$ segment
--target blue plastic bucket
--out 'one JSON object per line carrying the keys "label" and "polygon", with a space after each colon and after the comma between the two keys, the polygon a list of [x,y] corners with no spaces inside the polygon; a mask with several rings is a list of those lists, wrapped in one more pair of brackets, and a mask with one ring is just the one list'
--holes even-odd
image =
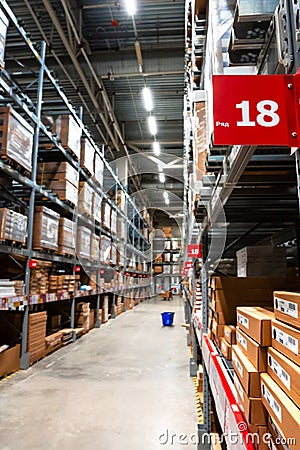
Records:
{"label": "blue plastic bucket", "polygon": [[173,312],[165,312],[161,313],[162,318],[162,322],[163,326],[171,326],[173,325],[173,321],[175,313]]}

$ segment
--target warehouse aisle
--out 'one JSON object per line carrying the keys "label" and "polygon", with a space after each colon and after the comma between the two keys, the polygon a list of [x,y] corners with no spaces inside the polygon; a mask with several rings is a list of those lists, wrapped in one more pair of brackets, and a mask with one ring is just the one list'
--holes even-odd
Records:
{"label": "warehouse aisle", "polygon": [[[0,383],[0,450],[50,450],[54,449],[73,450],[149,450],[163,448],[197,448],[193,444],[182,445],[195,438],[197,419],[193,382],[189,377],[189,349],[186,345],[186,331],[180,326],[183,322],[183,307],[181,298],[167,302],[155,300],[143,304],[111,321],[99,330],[95,330],[74,344],[51,355],[24,372],[20,372],[11,378]],[[175,327],[162,328],[160,313],[167,310],[175,311]],[[180,441],[179,434],[188,435],[188,440]]]}

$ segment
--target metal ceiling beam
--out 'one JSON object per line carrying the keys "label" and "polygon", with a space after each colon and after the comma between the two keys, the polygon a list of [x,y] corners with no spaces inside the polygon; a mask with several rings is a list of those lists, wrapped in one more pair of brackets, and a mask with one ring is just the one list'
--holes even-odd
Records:
{"label": "metal ceiling beam", "polygon": [[165,71],[145,72],[139,73],[141,72],[124,73],[101,75],[101,79],[116,79],[121,78],[140,77],[148,77],[164,75],[164,76],[175,75],[180,75],[184,73],[184,70],[173,71],[169,71],[163,70]]}

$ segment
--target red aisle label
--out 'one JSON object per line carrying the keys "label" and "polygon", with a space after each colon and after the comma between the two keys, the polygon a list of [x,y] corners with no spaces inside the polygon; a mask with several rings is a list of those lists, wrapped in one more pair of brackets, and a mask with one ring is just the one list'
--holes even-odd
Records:
{"label": "red aisle label", "polygon": [[188,252],[187,256],[190,258],[201,258],[202,256],[202,245],[200,244],[188,244]]}
{"label": "red aisle label", "polygon": [[299,105],[297,101],[298,93],[298,83],[299,75],[214,75],[213,80],[213,103],[214,125],[214,145],[254,145],[299,146],[300,142],[297,123]]}

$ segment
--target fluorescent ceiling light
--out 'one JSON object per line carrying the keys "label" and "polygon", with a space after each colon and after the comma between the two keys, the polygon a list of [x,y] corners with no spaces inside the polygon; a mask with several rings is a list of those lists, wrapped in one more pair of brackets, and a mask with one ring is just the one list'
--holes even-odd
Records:
{"label": "fluorescent ceiling light", "polygon": [[136,12],[136,4],[135,0],[125,0],[126,9],[129,15],[134,15]]}
{"label": "fluorescent ceiling light", "polygon": [[153,104],[152,95],[150,89],[148,87],[144,87],[143,91],[143,95],[145,107],[147,111],[151,112],[153,108]]}
{"label": "fluorescent ceiling light", "polygon": [[169,192],[165,191],[163,193],[164,198],[167,199],[168,197],[168,193]]}
{"label": "fluorescent ceiling light", "polygon": [[161,183],[164,183],[165,181],[165,175],[162,173],[159,174],[159,179]]}
{"label": "fluorescent ceiling light", "polygon": [[166,197],[165,202],[166,203],[164,204],[169,205],[170,202],[168,197],[167,199]]}
{"label": "fluorescent ceiling light", "polygon": [[154,116],[149,116],[148,118],[148,122],[149,130],[152,135],[156,135],[157,133],[157,129],[156,120]]}
{"label": "fluorescent ceiling light", "polygon": [[154,154],[157,156],[161,155],[160,154],[160,146],[159,142],[155,141],[153,142],[153,146]]}

